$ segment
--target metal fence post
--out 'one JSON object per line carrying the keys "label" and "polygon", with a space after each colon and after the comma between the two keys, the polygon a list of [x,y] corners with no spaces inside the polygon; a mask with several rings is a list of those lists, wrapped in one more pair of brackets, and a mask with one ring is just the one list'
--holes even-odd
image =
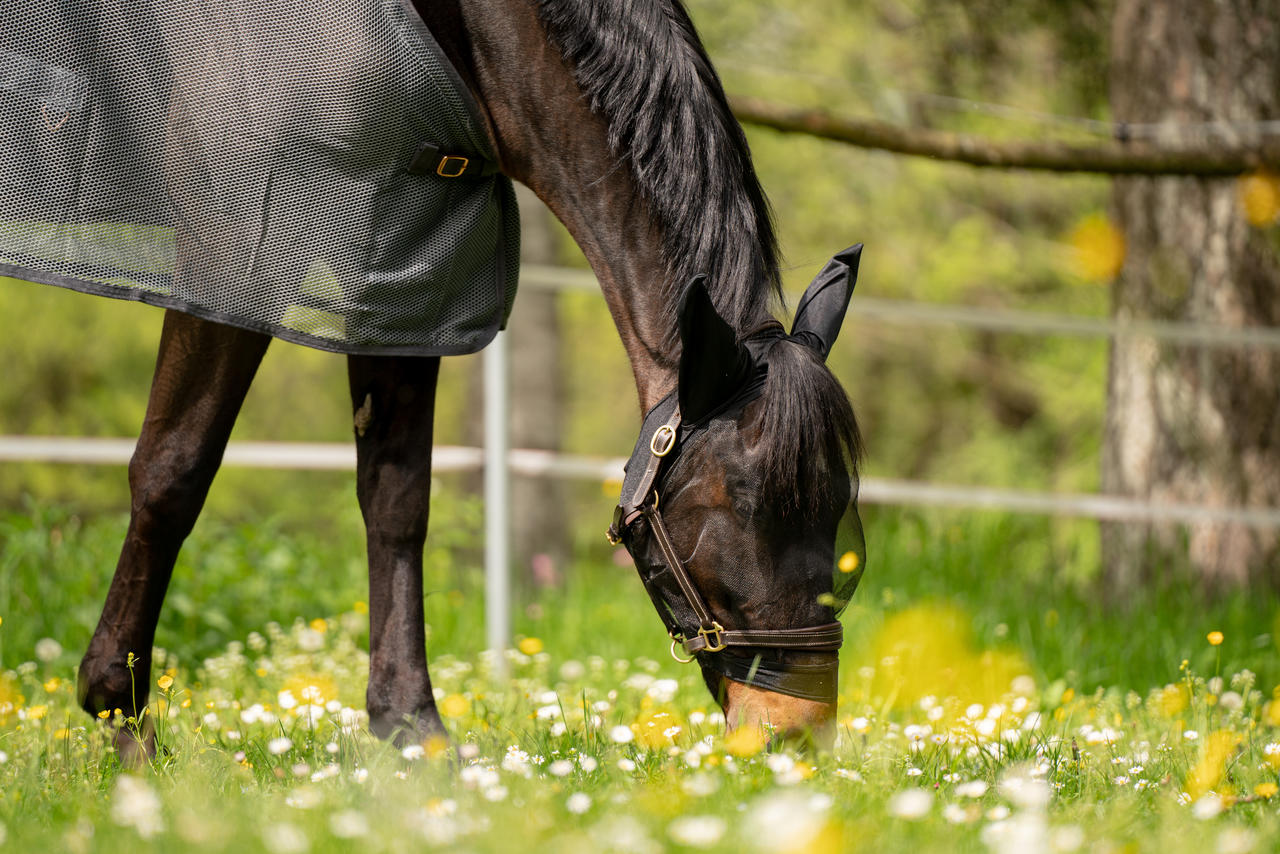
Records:
{"label": "metal fence post", "polygon": [[499,332],[494,341],[483,351],[484,404],[485,605],[487,647],[494,653],[496,674],[505,675],[505,652],[511,642],[510,539],[510,473],[508,464],[509,448],[509,370],[507,333]]}

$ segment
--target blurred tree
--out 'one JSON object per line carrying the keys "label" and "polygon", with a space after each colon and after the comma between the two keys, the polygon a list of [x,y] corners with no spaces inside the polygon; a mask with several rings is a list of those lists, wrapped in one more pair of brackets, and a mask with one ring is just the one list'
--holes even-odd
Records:
{"label": "blurred tree", "polygon": [[[1228,506],[1280,504],[1280,354],[1254,349],[1214,349],[1160,344],[1148,338],[1134,337],[1112,342],[1102,474],[1104,491],[1153,499]],[[1116,318],[1194,321],[1244,327],[1280,325],[1280,269],[1274,232],[1250,223],[1241,200],[1240,181],[1184,178],[1126,178],[1114,182],[1113,205],[1127,241],[1127,257],[1112,290],[1112,313]],[[1213,3],[1185,3],[1174,0],[1121,0],[1113,20],[1111,90],[1116,120],[1168,124],[1161,134],[1176,142],[1177,125],[1221,121],[1209,139],[1248,140],[1253,121],[1280,118],[1280,0],[1223,0]],[[1209,587],[1280,582],[1278,532],[1235,525],[1202,523],[1189,528],[1113,523],[1103,527],[1103,570],[1112,598],[1120,598],[1144,582],[1158,581],[1187,558]]]}

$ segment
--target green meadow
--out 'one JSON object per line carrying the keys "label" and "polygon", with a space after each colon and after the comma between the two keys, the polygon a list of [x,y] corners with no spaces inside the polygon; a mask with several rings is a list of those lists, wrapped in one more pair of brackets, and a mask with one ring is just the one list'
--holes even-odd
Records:
{"label": "green meadow", "polygon": [[[695,669],[675,663],[633,570],[610,559],[571,565],[560,586],[520,592],[515,647],[496,657],[484,651],[479,559],[470,549],[479,519],[473,501],[444,488],[435,503],[436,543],[426,555],[428,640],[435,691],[452,739],[396,748],[368,735],[363,712],[368,642],[361,530],[355,509],[336,507],[324,534],[281,521],[203,522],[182,554],[160,631],[150,707],[93,720],[75,706],[75,665],[94,624],[124,526],[122,516],[80,518],[57,506],[33,505],[0,521],[0,832],[12,850],[257,851],[586,851],[1266,851],[1280,843],[1276,796],[1280,751],[1280,680],[1271,604],[1243,596],[1207,601],[1180,585],[1107,609],[1091,593],[1089,525],[1002,516],[867,510],[869,571],[846,614],[837,737],[827,750],[797,750],[746,730],[730,735]],[[149,767],[124,769],[110,746],[114,730],[149,720],[161,747]]]}

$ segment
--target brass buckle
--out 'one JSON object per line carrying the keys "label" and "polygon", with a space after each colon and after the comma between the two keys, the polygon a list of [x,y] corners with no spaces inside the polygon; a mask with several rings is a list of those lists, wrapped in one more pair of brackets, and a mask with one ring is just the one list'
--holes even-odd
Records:
{"label": "brass buckle", "polygon": [[606,538],[610,545],[615,546],[620,545],[622,541],[621,536],[615,533],[613,527],[610,527],[606,532]]}
{"label": "brass buckle", "polygon": [[[709,652],[718,652],[727,648],[727,643],[724,642],[723,635],[725,630],[722,625],[717,622],[713,621],[711,629],[705,628],[699,628],[698,634],[706,639],[708,645],[704,651]],[[714,643],[710,639],[713,634],[717,637]]]}
{"label": "brass buckle", "polygon": [[682,664],[689,663],[695,660],[696,656],[685,659],[679,657],[676,651],[677,645],[683,646],[683,639],[673,634],[674,635],[670,635],[671,640],[670,653],[673,659]]}
{"label": "brass buckle", "polygon": [[[662,458],[669,454],[673,448],[676,440],[676,432],[674,428],[667,424],[662,424],[655,432],[651,439],[650,448],[653,455]],[[660,436],[665,443],[660,447],[659,442]]]}
{"label": "brass buckle", "polygon": [[[436,174],[445,178],[455,178],[460,176],[467,170],[469,163],[469,158],[457,155],[446,155],[441,158],[436,170]],[[456,165],[459,161],[461,165]]]}

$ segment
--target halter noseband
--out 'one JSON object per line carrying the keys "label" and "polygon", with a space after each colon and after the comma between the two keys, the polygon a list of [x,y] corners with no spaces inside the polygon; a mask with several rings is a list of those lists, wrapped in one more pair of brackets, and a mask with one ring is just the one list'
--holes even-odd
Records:
{"label": "halter noseband", "polygon": [[[827,663],[792,663],[759,654],[753,657],[719,654],[732,647],[820,652],[836,652],[843,643],[843,628],[839,621],[797,629],[728,629],[715,619],[672,543],[660,509],[656,486],[662,473],[674,461],[688,436],[700,428],[683,426],[675,391],[647,412],[635,449],[627,464],[621,497],[607,535],[612,545],[623,544],[636,559],[628,531],[633,522],[644,520],[685,600],[699,623],[691,632],[680,626],[660,592],[641,570],[641,578],[671,637],[671,655],[683,664],[697,659],[731,679],[800,698],[835,703],[838,660]],[[690,657],[677,656],[677,645]]]}

